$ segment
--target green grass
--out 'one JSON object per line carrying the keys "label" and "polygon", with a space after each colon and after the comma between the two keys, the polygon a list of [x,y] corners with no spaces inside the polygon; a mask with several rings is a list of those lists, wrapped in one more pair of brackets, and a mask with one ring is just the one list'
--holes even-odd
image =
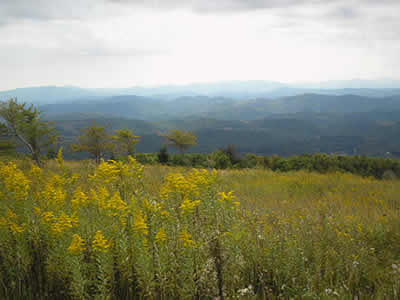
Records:
{"label": "green grass", "polygon": [[[146,166],[143,170],[137,162],[110,164],[104,163],[99,167],[88,161],[59,163],[55,161],[48,162],[43,170],[32,169],[31,162],[18,160],[18,170],[7,164],[0,165],[0,297],[6,299],[163,299],[182,298],[211,299],[216,297],[230,299],[384,299],[398,299],[400,290],[400,182],[396,180],[379,180],[340,173],[320,174],[301,171],[281,173],[256,169],[226,170],[215,172],[163,166]],[[105,239],[104,247],[96,247],[93,242],[99,230]],[[84,243],[72,252],[73,240],[78,234]],[[52,213],[55,217],[46,217],[45,213]],[[29,181],[28,188],[23,183],[25,179]]]}

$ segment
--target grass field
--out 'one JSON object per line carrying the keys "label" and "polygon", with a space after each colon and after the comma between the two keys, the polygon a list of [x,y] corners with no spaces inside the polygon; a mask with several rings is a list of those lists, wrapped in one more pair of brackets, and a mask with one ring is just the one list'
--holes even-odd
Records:
{"label": "grass field", "polygon": [[254,169],[216,171],[158,166],[142,166],[133,159],[126,162],[103,163],[98,166],[88,161],[80,162],[64,161],[60,155],[57,160],[49,161],[42,170],[24,160],[0,163],[0,299],[299,299],[400,299],[400,180],[380,180],[339,173],[325,175],[307,172],[275,173],[271,171]]}

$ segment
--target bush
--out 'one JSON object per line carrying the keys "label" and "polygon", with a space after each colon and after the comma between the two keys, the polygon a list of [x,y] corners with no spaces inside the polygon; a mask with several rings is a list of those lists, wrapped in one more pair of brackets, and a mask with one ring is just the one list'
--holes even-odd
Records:
{"label": "bush", "polygon": [[158,154],[157,155],[159,163],[163,164],[167,164],[169,160],[169,154],[166,146],[163,146],[160,150]]}
{"label": "bush", "polygon": [[135,155],[135,159],[142,164],[155,164],[158,162],[158,158],[156,154],[152,153],[138,153],[136,154]]}
{"label": "bush", "polygon": [[213,159],[215,162],[215,168],[220,169],[224,169],[231,168],[232,166],[231,161],[228,155],[224,152],[220,150],[217,150],[213,155]]}

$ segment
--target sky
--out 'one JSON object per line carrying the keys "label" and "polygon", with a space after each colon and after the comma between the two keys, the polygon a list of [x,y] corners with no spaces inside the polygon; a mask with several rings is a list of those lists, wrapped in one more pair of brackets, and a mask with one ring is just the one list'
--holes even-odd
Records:
{"label": "sky", "polygon": [[45,85],[68,85],[103,88],[141,86],[234,80],[268,80],[290,83],[356,79],[400,78],[400,0],[67,0],[0,0],[0,90]]}

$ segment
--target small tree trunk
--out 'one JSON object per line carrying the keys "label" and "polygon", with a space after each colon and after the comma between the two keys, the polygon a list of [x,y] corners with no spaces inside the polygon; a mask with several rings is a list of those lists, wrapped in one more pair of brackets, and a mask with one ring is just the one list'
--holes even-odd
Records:
{"label": "small tree trunk", "polygon": [[40,155],[36,152],[35,151],[32,155],[33,159],[37,165],[37,166],[41,168],[42,167],[42,163],[40,159]]}

